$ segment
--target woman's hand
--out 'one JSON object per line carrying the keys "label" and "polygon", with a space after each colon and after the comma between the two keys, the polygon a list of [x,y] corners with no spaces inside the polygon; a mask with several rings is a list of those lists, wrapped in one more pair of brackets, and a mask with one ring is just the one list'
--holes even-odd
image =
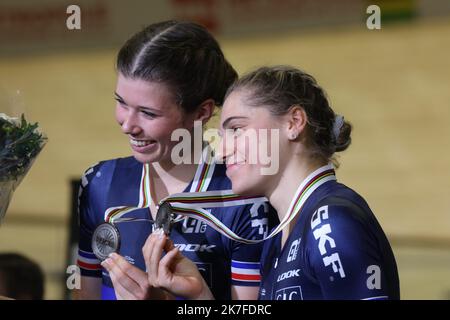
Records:
{"label": "woman's hand", "polygon": [[[148,282],[152,287],[165,289],[171,293],[171,294],[189,299],[214,299],[214,298],[207,285],[197,268],[196,264],[181,254],[177,248],[175,248],[171,240],[164,234],[162,228],[152,233],[148,238],[143,248],[143,253],[147,269]],[[167,253],[162,257],[163,251]]]}
{"label": "woman's hand", "polygon": [[108,271],[113,284],[117,299],[120,300],[136,300],[159,299],[167,299],[168,295],[160,289],[152,288],[149,283],[147,275],[145,272],[129,263],[127,260],[118,254],[112,253],[109,258],[102,262],[102,266]]}

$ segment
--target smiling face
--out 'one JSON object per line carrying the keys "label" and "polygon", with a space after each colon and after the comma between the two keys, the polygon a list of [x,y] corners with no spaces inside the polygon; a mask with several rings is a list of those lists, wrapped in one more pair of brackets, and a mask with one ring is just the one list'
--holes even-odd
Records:
{"label": "smiling face", "polygon": [[171,135],[174,130],[180,128],[185,128],[189,130],[193,125],[193,116],[185,115],[181,108],[176,104],[172,94],[169,90],[169,86],[155,82],[150,82],[138,79],[127,78],[119,73],[116,89],[116,97],[117,102],[115,114],[117,121],[121,127],[124,134],[128,135],[134,158],[143,163],[162,162],[170,161],[171,151],[174,145],[178,143],[177,141],[171,141]]}
{"label": "smiling face", "polygon": [[[268,108],[263,106],[253,107],[246,104],[247,93],[243,90],[232,91],[225,101],[221,115],[221,130],[222,138],[218,156],[224,159],[227,166],[226,174],[232,182],[232,188],[234,193],[245,195],[263,195],[276,184],[280,176],[279,172],[284,161],[279,157],[286,149],[286,143],[283,138],[284,119],[271,114]],[[263,174],[269,166],[277,169],[270,174]]]}

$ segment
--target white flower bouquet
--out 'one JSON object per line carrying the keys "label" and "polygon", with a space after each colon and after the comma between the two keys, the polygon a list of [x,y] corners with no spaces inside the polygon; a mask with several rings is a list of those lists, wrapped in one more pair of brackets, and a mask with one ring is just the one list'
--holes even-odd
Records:
{"label": "white flower bouquet", "polygon": [[33,124],[28,123],[22,114],[21,119],[10,117],[0,112],[0,225],[5,215],[13,194],[15,190],[28,172],[37,156],[44,146],[47,140],[44,134],[39,131],[37,123]]}

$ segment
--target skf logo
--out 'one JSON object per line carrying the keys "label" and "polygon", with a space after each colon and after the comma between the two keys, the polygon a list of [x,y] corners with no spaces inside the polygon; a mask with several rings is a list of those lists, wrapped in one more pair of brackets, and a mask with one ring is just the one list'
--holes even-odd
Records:
{"label": "skf logo", "polygon": [[285,272],[278,276],[277,281],[278,282],[279,282],[283,280],[288,279],[292,277],[299,277],[300,275],[300,269],[296,269],[294,270],[290,270],[286,272]]}
{"label": "skf logo", "polygon": [[175,244],[174,246],[178,248],[180,252],[207,252],[212,253],[214,247],[215,249],[216,245],[212,245],[202,244],[204,245],[196,244]]}
{"label": "skf logo", "polygon": [[331,228],[330,224],[323,224],[322,226],[318,227],[323,221],[328,219],[328,206],[321,206],[313,215],[311,221],[311,229],[313,230],[313,234],[316,240],[318,240],[318,246],[321,256],[322,254],[324,265],[327,266],[332,265],[333,271],[339,274],[341,278],[345,278],[345,273],[340,260],[338,252],[326,256],[327,250],[325,245],[328,244],[331,249],[336,247],[335,240],[328,235],[331,233]]}
{"label": "skf logo", "polygon": [[262,237],[266,237],[268,233],[268,218],[264,218],[260,219],[253,219],[251,220],[251,224],[252,228],[258,228],[258,234],[264,236]]}
{"label": "skf logo", "polygon": [[302,296],[301,287],[299,286],[293,286],[291,287],[287,287],[276,291],[275,294],[275,300],[303,300]]}
{"label": "skf logo", "polygon": [[268,233],[268,220],[267,218],[257,219],[259,215],[260,209],[262,208],[261,212],[264,213],[268,213],[269,211],[269,207],[267,202],[256,202],[258,203],[254,203],[250,209],[250,214],[252,219],[251,222],[253,228],[258,228],[258,234],[264,236],[262,237],[266,237]]}
{"label": "skf logo", "polygon": [[290,247],[287,259],[287,263],[288,262],[294,261],[297,257],[297,253],[299,248],[299,243],[300,245],[301,238],[292,242],[291,246]]}

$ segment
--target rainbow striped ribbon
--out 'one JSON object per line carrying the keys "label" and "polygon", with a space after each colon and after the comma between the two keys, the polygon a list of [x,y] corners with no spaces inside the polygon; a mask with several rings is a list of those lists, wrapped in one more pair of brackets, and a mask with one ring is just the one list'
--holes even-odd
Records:
{"label": "rainbow striped ribbon", "polygon": [[[189,192],[177,193],[160,200],[159,205],[164,202],[169,202],[173,210],[179,216],[174,220],[177,222],[189,217],[203,221],[220,233],[229,238],[236,241],[249,244],[261,242],[274,236],[290,223],[301,210],[306,201],[313,192],[324,183],[332,180],[336,180],[334,169],[331,164],[321,167],[309,175],[299,186],[286,214],[280,223],[267,237],[257,240],[243,238],[237,235],[212,214],[204,209],[209,208],[226,207],[258,203],[269,201],[264,197],[248,197],[236,195],[230,190],[206,191],[213,175],[215,166],[215,162],[211,160],[211,153],[208,146],[203,151],[201,162],[198,167],[195,176]],[[149,207],[151,199],[150,192],[150,185],[149,164],[144,164],[142,173],[140,189],[140,199],[137,207],[124,206],[120,206],[108,208],[105,212],[105,222],[116,223],[130,221],[151,221],[147,219],[123,218],[121,217],[127,213],[137,209]]]}
{"label": "rainbow striped ribbon", "polygon": [[[107,222],[114,223],[130,221],[149,221],[148,219],[122,218],[125,214],[138,209],[147,208],[151,205],[150,175],[150,171],[149,164],[147,163],[143,165],[143,167],[139,192],[139,202],[137,206],[117,206],[108,208],[104,214],[104,220]],[[215,167],[215,162],[211,161],[212,157],[210,146],[208,144],[203,150],[199,165],[197,168],[190,190],[191,192],[202,191],[206,191],[213,175]]]}
{"label": "rainbow striped ribbon", "polygon": [[[232,190],[206,191],[210,183],[214,173],[215,165],[210,147],[206,146],[203,151],[201,161],[196,171],[193,182],[191,185],[190,192],[177,193],[169,196],[161,200],[159,204],[166,201],[170,203],[175,203],[184,206],[184,208],[198,209],[220,207],[226,207],[250,204],[267,201],[267,199],[262,197],[246,197],[233,194]],[[136,221],[150,221],[149,219],[127,218],[122,218],[125,214],[138,209],[149,207],[151,202],[150,183],[149,164],[144,164],[142,172],[140,188],[140,196],[138,206],[117,206],[109,208],[105,211],[104,218],[106,222],[114,223]],[[175,222],[181,221],[186,215],[180,214],[175,220]],[[216,220],[210,213],[205,211],[212,221]]]}
{"label": "rainbow striped ribbon", "polygon": [[[183,197],[176,195],[170,197],[165,201],[169,201],[175,213],[187,217],[191,217],[203,221],[223,235],[235,241],[250,244],[259,243],[274,236],[290,223],[301,210],[309,197],[315,190],[327,181],[336,180],[334,169],[331,164],[320,168],[312,173],[302,182],[298,188],[286,214],[280,223],[267,237],[258,240],[246,239],[239,236],[231,230],[218,219],[204,209],[210,207],[229,206],[227,200],[233,201],[233,197],[243,198],[232,194],[229,190],[222,191],[218,198],[224,197],[222,202],[214,200],[214,196],[195,199],[195,195],[192,196],[193,202],[189,202],[188,197]],[[260,201],[267,201],[267,198],[247,198],[253,200],[253,203]],[[243,201],[242,198],[236,201]]]}
{"label": "rainbow striped ribbon", "polygon": [[329,181],[336,180],[334,168],[331,163],[316,170],[307,176],[299,186],[287,211],[287,214],[283,218],[279,225],[272,231],[266,239],[274,236],[290,223],[294,219],[297,214],[299,214],[307,200],[315,190],[325,183]]}

